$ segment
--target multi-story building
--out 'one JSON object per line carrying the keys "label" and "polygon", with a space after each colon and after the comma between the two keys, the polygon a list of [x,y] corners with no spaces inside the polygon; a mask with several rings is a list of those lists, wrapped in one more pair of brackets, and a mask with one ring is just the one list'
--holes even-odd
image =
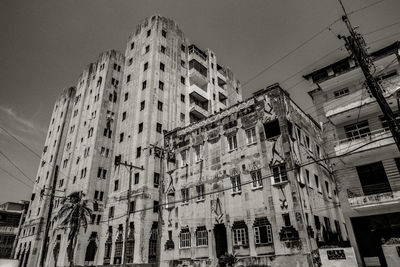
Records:
{"label": "multi-story building", "polygon": [[[157,210],[145,210],[159,203],[160,169],[160,160],[151,145],[161,146],[163,142],[163,132],[201,120],[242,100],[240,85],[234,78],[231,71],[220,64],[214,52],[201,49],[188,41],[176,23],[169,19],[157,15],[145,19],[136,29],[134,34],[129,37],[125,53],[126,60],[119,107],[114,150],[114,156],[120,156],[122,161],[144,168],[143,170],[135,169],[131,171],[123,166],[112,168],[107,204],[107,219],[100,239],[98,264],[119,264],[123,261],[124,231],[128,231],[127,250],[127,263],[134,264],[152,263],[156,261],[158,217]],[[127,195],[130,174],[131,176],[131,187],[130,204]],[[128,230],[126,226],[128,204],[130,209]]]}
{"label": "multi-story building", "polygon": [[0,259],[8,259],[12,258],[13,247],[16,243],[16,239],[19,233],[19,225],[23,222],[26,211],[28,207],[29,201],[20,201],[18,202],[7,202],[0,205]]}
{"label": "multi-story building", "polygon": [[[323,148],[323,133],[321,127],[309,116],[302,111],[279,85],[275,84],[258,92],[252,97],[229,108],[208,117],[200,122],[168,132],[165,136],[165,156],[161,199],[162,215],[161,266],[216,266],[233,255],[241,266],[313,266],[312,261],[317,261],[318,248],[327,244],[338,243],[347,239],[343,217],[340,211],[336,186],[331,174],[329,162],[323,160],[326,155]],[[154,203],[156,213],[158,203]]]}
{"label": "multi-story building", "polygon": [[[325,144],[330,157],[336,157],[334,168],[336,178],[338,182],[339,194],[350,240],[356,252],[360,266],[387,266],[381,245],[394,237],[400,237],[400,154],[388,128],[388,125],[375,99],[371,97],[366,88],[365,79],[357,63],[351,58],[346,58],[304,76],[318,88],[309,93],[313,100],[316,108],[318,120],[323,123]],[[381,85],[386,100],[394,112],[398,115],[399,107],[400,68],[399,63],[399,42],[371,53],[375,66],[375,71],[374,75]]]}
{"label": "multi-story building", "polygon": [[88,65],[79,78],[77,87],[66,89],[56,102],[53,112],[37,177],[32,196],[31,203],[18,245],[19,251],[25,251],[25,258],[26,266],[37,266],[41,264],[42,251],[47,222],[53,187],[55,196],[52,205],[51,223],[48,234],[48,244],[43,262],[45,266],[64,266],[68,266],[68,259],[66,254],[67,238],[67,231],[60,226],[59,222],[52,221],[62,205],[63,198],[74,192],[82,192],[88,200],[93,212],[93,216],[86,231],[79,234],[77,242],[77,249],[73,259],[77,265],[92,264],[95,260],[95,255],[85,251],[91,251],[100,232],[102,218],[108,188],[112,162],[112,153],[115,136],[116,118],[124,65],[124,56],[120,53],[113,50],[101,54],[96,62]]}
{"label": "multi-story building", "polygon": [[[66,196],[73,192],[82,192],[90,204],[94,214],[86,231],[79,234],[73,263],[80,265],[122,263],[122,237],[128,204],[126,196],[129,173],[123,168],[114,168],[112,161],[119,154],[123,160],[144,167],[143,171],[135,172],[132,190],[132,209],[151,206],[158,201],[159,169],[160,163],[149,148],[150,144],[161,144],[163,140],[163,131],[196,122],[241,100],[241,91],[239,82],[235,80],[230,69],[222,66],[212,51],[202,50],[187,40],[174,21],[158,16],[151,16],[138,26],[134,35],[129,38],[125,55],[115,51],[103,52],[97,61],[89,65],[80,76],[77,86],[65,90],[55,104],[26,220],[18,244],[16,257],[26,266],[67,266],[69,261],[66,252],[68,230],[53,220],[61,207]],[[142,264],[155,261],[156,233],[158,215],[152,212],[130,215],[129,239],[135,243],[130,242],[127,253],[129,262]],[[44,244],[47,235],[47,245]]]}

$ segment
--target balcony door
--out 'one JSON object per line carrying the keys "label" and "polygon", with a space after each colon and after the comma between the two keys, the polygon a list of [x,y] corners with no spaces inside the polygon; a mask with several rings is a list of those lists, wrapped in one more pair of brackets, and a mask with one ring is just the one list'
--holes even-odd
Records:
{"label": "balcony door", "polygon": [[385,171],[382,162],[373,163],[356,167],[357,171],[362,187],[365,196],[366,195],[378,194],[380,193],[391,192],[391,188]]}

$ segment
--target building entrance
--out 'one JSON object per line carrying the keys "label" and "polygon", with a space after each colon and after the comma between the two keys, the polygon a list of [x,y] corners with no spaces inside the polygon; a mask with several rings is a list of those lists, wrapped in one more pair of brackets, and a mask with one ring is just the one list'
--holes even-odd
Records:
{"label": "building entrance", "polygon": [[215,246],[216,250],[216,254],[217,258],[219,258],[227,252],[227,239],[226,228],[224,224],[216,224],[214,227]]}
{"label": "building entrance", "polygon": [[360,254],[365,266],[379,266],[386,267],[387,265],[381,245],[393,237],[400,237],[400,213],[392,213],[388,214],[385,214],[370,216],[351,218],[352,223]]}

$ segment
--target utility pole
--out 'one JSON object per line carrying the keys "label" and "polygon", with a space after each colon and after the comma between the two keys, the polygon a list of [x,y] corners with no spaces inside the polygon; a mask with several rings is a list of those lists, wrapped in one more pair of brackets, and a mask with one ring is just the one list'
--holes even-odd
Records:
{"label": "utility pole", "polygon": [[54,169],[54,174],[51,188],[49,208],[46,221],[46,225],[44,233],[44,240],[42,244],[42,248],[40,262],[40,266],[43,267],[45,266],[45,261],[47,253],[48,247],[48,243],[49,237],[48,237],[50,229],[51,222],[51,218],[54,204],[55,190],[57,182],[59,167],[57,164]]}
{"label": "utility pole", "polygon": [[168,162],[168,155],[171,151],[169,149],[163,148],[150,144],[150,149],[154,150],[154,157],[158,156],[160,160],[160,170],[159,191],[159,195],[158,216],[158,222],[157,237],[156,258],[156,266],[160,267],[161,259],[161,245],[162,227],[163,221],[162,214],[162,210],[163,204],[162,202],[164,198],[164,172],[165,174],[163,161],[166,157]]}
{"label": "utility pole", "polygon": [[127,244],[128,232],[130,215],[131,195],[132,178],[132,174],[134,169],[144,170],[144,168],[142,167],[135,166],[131,163],[123,162],[121,162],[121,157],[120,155],[115,157],[115,166],[117,166],[121,165],[127,167],[129,170],[129,180],[128,184],[127,201],[126,219],[125,221],[124,242],[123,254],[123,258],[122,267],[126,267],[127,255],[126,257],[127,248]]}
{"label": "utility pole", "polygon": [[365,77],[367,86],[372,95],[376,100],[388,124],[388,125],[398,149],[400,152],[400,128],[398,123],[394,114],[382,93],[382,89],[380,85],[373,76],[373,73],[371,73],[371,69],[374,69],[373,61],[366,50],[366,44],[363,36],[355,31],[350,22],[346,11],[342,2],[342,0],[338,0],[343,10],[344,14],[342,18],[348,29],[350,36],[339,36],[340,39],[344,39],[346,43],[346,47],[358,63]]}

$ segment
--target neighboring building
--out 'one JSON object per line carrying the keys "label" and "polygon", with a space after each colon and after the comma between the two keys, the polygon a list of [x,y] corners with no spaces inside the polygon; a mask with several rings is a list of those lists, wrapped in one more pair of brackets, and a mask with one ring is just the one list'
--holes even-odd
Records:
{"label": "neighboring building", "polygon": [[165,135],[165,148],[169,155],[164,163],[166,171],[162,180],[163,195],[161,199],[162,215],[161,266],[216,266],[225,252],[236,256],[240,264],[247,266],[311,266],[313,260],[317,261],[318,247],[340,243],[348,239],[340,209],[335,182],[330,174],[329,162],[322,160],[326,155],[323,148],[323,133],[319,125],[309,116],[302,111],[279,86],[276,84],[258,92],[251,98],[189,126],[173,130]]}
{"label": "neighboring building", "polygon": [[231,71],[220,64],[215,54],[209,50],[203,50],[190,43],[174,21],[160,16],[152,16],[136,27],[135,33],[129,37],[125,53],[126,62],[119,106],[114,156],[121,156],[122,162],[127,162],[139,167],[143,166],[144,170],[134,169],[132,175],[132,191],[130,207],[129,229],[125,229],[126,214],[128,205],[127,192],[129,181],[129,170],[123,166],[112,168],[105,219],[110,221],[104,225],[99,244],[98,264],[120,264],[123,260],[124,231],[129,231],[127,254],[127,262],[137,264],[152,263],[156,261],[158,214],[155,209],[134,213],[134,211],[151,207],[159,202],[160,171],[160,160],[149,145],[163,145],[163,132],[201,120],[240,101],[242,97],[239,83],[235,80]]}
{"label": "neighboring building", "polygon": [[20,221],[24,219],[24,215],[28,207],[29,201],[21,201],[19,202],[7,202],[0,205],[0,259],[9,259],[13,257],[12,252],[14,244],[18,235]]}
{"label": "neighboring building", "polygon": [[[393,237],[400,237],[400,154],[396,146],[380,109],[374,98],[371,97],[366,89],[364,77],[356,62],[351,58],[346,58],[305,76],[311,82],[318,87],[309,93],[313,99],[317,113],[318,120],[322,122],[324,130],[324,142],[330,157],[336,157],[334,168],[336,179],[338,183],[339,195],[351,243],[355,249],[359,264],[363,266],[386,266],[386,262],[380,245]],[[382,86],[384,96],[394,112],[398,115],[400,79],[399,54],[400,43],[397,42],[371,54],[376,68],[374,75]]]}
{"label": "neighboring building", "polygon": [[24,250],[27,266],[38,266],[40,262],[41,249],[43,244],[51,191],[52,186],[55,185],[55,195],[49,235],[49,243],[44,266],[53,266],[56,260],[58,266],[69,266],[66,251],[68,232],[60,228],[59,222],[53,223],[53,219],[62,205],[62,198],[76,191],[81,191],[89,201],[90,206],[94,212],[87,230],[79,234],[74,260],[76,265],[93,264],[95,260],[94,247],[96,241],[99,237],[105,202],[107,195],[112,163],[113,146],[115,138],[115,130],[123,71],[124,57],[121,53],[112,50],[101,54],[96,62],[89,65],[80,76],[77,87],[65,90],[56,103],[53,112],[32,197],[31,203],[18,245],[18,258],[24,257]]}

